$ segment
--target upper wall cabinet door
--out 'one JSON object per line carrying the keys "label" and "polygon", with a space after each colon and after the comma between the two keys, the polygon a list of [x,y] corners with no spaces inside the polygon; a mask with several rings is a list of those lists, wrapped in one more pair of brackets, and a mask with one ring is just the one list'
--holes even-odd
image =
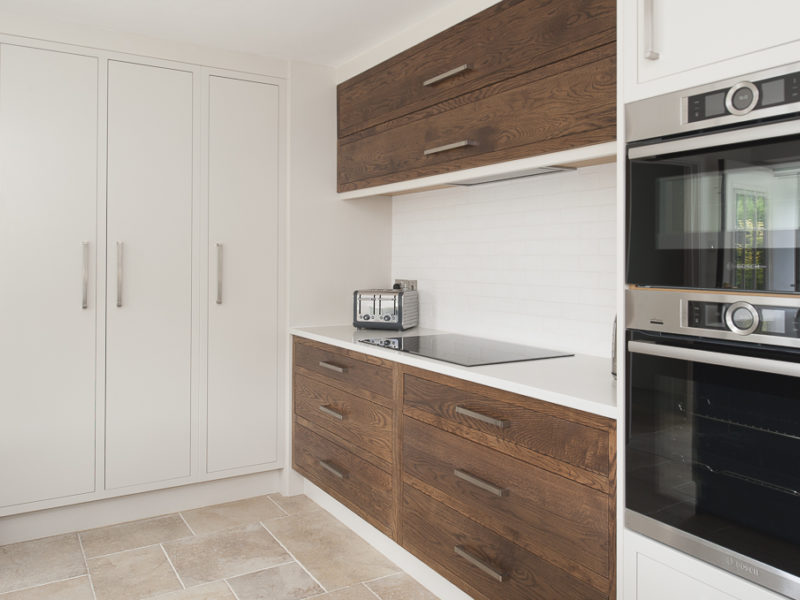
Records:
{"label": "upper wall cabinet door", "polygon": [[278,141],[279,95],[277,86],[259,82],[212,76],[209,80],[209,140],[208,173],[209,207],[209,293],[207,440],[207,469],[209,473],[274,463],[277,459],[277,300],[278,236]]}
{"label": "upper wall cabinet door", "polygon": [[95,350],[97,305],[95,279],[98,182],[98,61],[94,57],[2,44],[0,54],[0,506],[91,493],[95,488]]}
{"label": "upper wall cabinet door", "polygon": [[110,489],[190,476],[191,438],[191,353],[193,118],[193,76],[191,72],[110,60],[108,78],[108,188],[107,209],[108,247],[107,294],[106,487]]}

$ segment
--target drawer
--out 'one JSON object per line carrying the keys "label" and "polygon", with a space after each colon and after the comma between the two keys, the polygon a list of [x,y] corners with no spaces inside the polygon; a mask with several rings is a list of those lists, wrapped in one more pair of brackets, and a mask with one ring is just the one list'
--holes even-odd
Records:
{"label": "drawer", "polygon": [[[419,418],[423,420],[426,414],[431,421],[484,434],[577,467],[608,476],[611,470],[609,447],[613,433],[613,423],[608,419],[586,414],[582,421],[576,423],[578,411],[449,378],[439,378],[447,383],[434,381],[406,372],[403,376],[403,391],[404,409],[411,414],[416,410],[420,412]],[[589,426],[584,422],[595,422],[597,426]],[[498,398],[512,398],[508,403]],[[475,439],[488,437],[477,435]],[[532,406],[527,408],[519,404]]]}
{"label": "drawer", "polygon": [[597,587],[608,589],[610,540],[611,533],[609,496],[601,492],[410,418],[405,417],[403,435],[403,474],[405,483],[417,486],[488,528]]}
{"label": "drawer", "polygon": [[294,406],[296,414],[345,439],[357,446],[389,463],[393,463],[393,410],[299,374],[294,375]]}
{"label": "drawer", "polygon": [[403,545],[445,576],[474,596],[486,600],[599,600],[608,598],[608,593],[599,591],[576,579],[568,573],[476,523],[406,484],[403,490],[402,520],[403,524]]}
{"label": "drawer", "polygon": [[296,470],[322,489],[346,505],[385,534],[392,536],[392,476],[341,447],[332,441],[295,422],[293,446],[293,465]]}
{"label": "drawer", "polygon": [[380,360],[366,355],[360,355],[350,352],[331,346],[301,341],[295,338],[294,353],[294,365],[316,376],[322,376],[334,385],[360,395],[376,394],[388,399],[393,398],[393,369]]}
{"label": "drawer", "polygon": [[444,104],[339,140],[338,183],[340,192],[416,178],[504,161],[560,151],[615,140],[616,61],[614,45],[610,44],[558,64],[549,66],[461,97],[456,101]]}

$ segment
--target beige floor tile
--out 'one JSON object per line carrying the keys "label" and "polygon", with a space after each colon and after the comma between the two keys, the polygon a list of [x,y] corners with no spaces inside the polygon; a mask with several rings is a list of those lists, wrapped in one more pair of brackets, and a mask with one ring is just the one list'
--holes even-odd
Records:
{"label": "beige floor tile", "polygon": [[0,547],[0,593],[11,591],[75,577],[86,573],[83,555],[77,535],[73,533],[13,544]]}
{"label": "beige floor tile", "polygon": [[243,525],[251,524],[284,516],[283,512],[265,495],[253,498],[221,504],[183,512],[182,514],[193,531],[199,535]]}
{"label": "beige floor tile", "polygon": [[89,569],[97,600],[137,600],[183,588],[159,545],[149,547],[126,551],[88,560]]}
{"label": "beige floor tile", "polygon": [[190,587],[215,580],[245,574],[293,560],[261,525],[255,524],[164,544],[165,549],[178,573],[186,586]]}
{"label": "beige floor tile", "polygon": [[322,508],[304,495],[288,496],[283,496],[280,494],[273,494],[268,496],[273,500],[289,515],[299,514],[313,511],[322,510]]}
{"label": "beige floor tile", "polygon": [[374,581],[366,582],[365,585],[369,588],[383,600],[437,600],[437,597],[430,592],[411,577],[405,573],[399,573],[399,574],[387,577]]}
{"label": "beige floor tile", "polygon": [[336,520],[325,511],[315,511],[299,515],[291,516],[270,522],[266,525],[275,536],[311,573],[326,589],[336,589],[399,572],[397,567],[354,533]]}
{"label": "beige floor tile", "polygon": [[0,594],[0,600],[93,600],[93,595],[89,578],[85,575],[79,577],[35,587],[20,591],[12,592],[5,594]]}
{"label": "beige floor tile", "polygon": [[154,600],[236,600],[236,598],[224,581],[216,581],[211,583],[179,591],[157,596]]}
{"label": "beige floor tile", "polygon": [[349,587],[313,597],[313,600],[377,600],[376,596],[362,584]]}
{"label": "beige floor tile", "polygon": [[302,567],[295,562],[289,564],[275,567],[227,580],[239,600],[298,600],[324,592]]}
{"label": "beige floor tile", "polygon": [[84,531],[80,535],[86,555],[89,558],[152,545],[193,535],[179,515],[175,514]]}

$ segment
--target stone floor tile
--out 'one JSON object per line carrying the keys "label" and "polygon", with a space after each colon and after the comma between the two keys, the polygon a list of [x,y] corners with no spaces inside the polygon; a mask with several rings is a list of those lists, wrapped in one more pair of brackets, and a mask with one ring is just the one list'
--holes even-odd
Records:
{"label": "stone floor tile", "polygon": [[286,516],[266,495],[257,497],[185,511],[181,514],[194,532],[198,535]]}
{"label": "stone floor tile", "polygon": [[365,583],[367,587],[380,597],[381,600],[437,600],[437,597],[430,592],[406,573],[400,573],[398,574]]}
{"label": "stone floor tile", "polygon": [[93,600],[93,594],[90,582],[88,576],[84,575],[78,577],[34,587],[19,591],[0,594],[0,600]]}
{"label": "stone floor tile", "polygon": [[183,588],[161,547],[157,545],[143,548],[121,552],[87,560],[97,600],[137,600]]}
{"label": "stone floor tile", "polygon": [[194,587],[158,596],[152,600],[236,600],[236,598],[224,581],[216,581],[211,583]]}
{"label": "stone floor tile", "polygon": [[358,584],[356,585],[313,597],[313,600],[377,600],[376,596],[362,584]]}
{"label": "stone floor tile", "polygon": [[295,562],[288,564],[229,579],[228,582],[239,600],[298,600],[325,592],[308,574],[302,567]]}
{"label": "stone floor tile", "polygon": [[269,497],[277,503],[287,514],[292,515],[321,510],[321,507],[304,495],[288,496],[283,496],[280,494],[271,494]]}
{"label": "stone floor tile", "polygon": [[179,514],[174,514],[99,528],[81,532],[80,536],[87,558],[95,557],[127,550],[149,546],[163,542],[170,541],[193,535]]}
{"label": "stone floor tile", "polygon": [[11,591],[75,577],[86,574],[86,569],[83,555],[77,535],[72,533],[12,544],[0,547],[0,593]]}

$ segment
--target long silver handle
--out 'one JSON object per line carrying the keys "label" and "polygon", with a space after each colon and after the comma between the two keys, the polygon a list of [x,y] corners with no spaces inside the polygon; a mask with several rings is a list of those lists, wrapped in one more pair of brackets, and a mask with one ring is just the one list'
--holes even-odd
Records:
{"label": "long silver handle", "polygon": [[88,309],[88,295],[89,273],[89,242],[81,242],[82,250],[82,296],[81,309]]}
{"label": "long silver handle", "polygon": [[466,71],[471,70],[471,65],[467,64],[464,64],[459,66],[433,77],[424,81],[422,85],[425,86],[430,86],[444,80]]}
{"label": "long silver handle", "polygon": [[223,244],[219,242],[216,243],[217,275],[216,304],[222,304],[222,292],[223,270]]}
{"label": "long silver handle", "polygon": [[324,368],[338,373],[342,373],[342,374],[347,372],[347,368],[336,365],[335,364],[323,361],[319,361],[319,366]]}
{"label": "long silver handle", "polygon": [[117,296],[116,303],[116,307],[122,307],[123,297],[122,299],[123,291],[123,242],[116,242],[117,258],[117,279],[116,292]]}
{"label": "long silver handle", "polygon": [[503,429],[510,426],[510,421],[503,419],[497,419],[466,408],[462,406],[456,406],[455,413],[461,415],[466,416],[471,418],[488,424]]}
{"label": "long silver handle", "polygon": [[645,33],[645,46],[644,57],[648,60],[654,61],[659,59],[660,55],[654,48],[654,0],[643,0],[643,13]]}
{"label": "long silver handle", "polygon": [[318,408],[320,411],[330,416],[339,420],[344,420],[344,414],[335,410],[331,408],[327,405],[319,405]]}
{"label": "long silver handle", "polygon": [[726,367],[763,372],[794,377],[800,377],[800,363],[794,363],[771,359],[766,359],[685,348],[663,345],[650,342],[628,341],[628,349],[631,353],[642,354],[659,357],[710,364]]}
{"label": "long silver handle", "polygon": [[453,472],[456,477],[465,481],[481,489],[499,497],[504,497],[508,495],[508,490],[497,486],[483,479],[477,477],[465,471],[456,468]]}
{"label": "long silver handle", "polygon": [[323,460],[319,460],[318,462],[320,466],[333,475],[340,479],[344,479],[348,478],[348,472],[340,470],[333,466],[329,461]]}
{"label": "long silver handle", "polygon": [[505,581],[505,573],[486,563],[472,555],[461,545],[454,546],[454,553],[482,571],[497,581],[501,583]]}
{"label": "long silver handle", "polygon": [[476,146],[477,142],[468,139],[424,150],[423,154],[426,156],[435,154],[443,152],[450,150],[464,147],[469,146]]}

